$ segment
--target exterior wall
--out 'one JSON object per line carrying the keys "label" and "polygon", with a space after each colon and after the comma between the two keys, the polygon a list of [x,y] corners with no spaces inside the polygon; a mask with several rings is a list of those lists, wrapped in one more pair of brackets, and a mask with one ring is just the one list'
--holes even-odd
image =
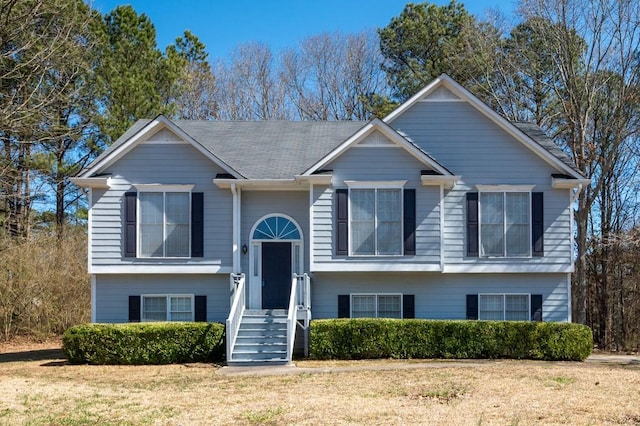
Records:
{"label": "exterior wall", "polygon": [[[571,228],[569,190],[558,190],[551,187],[551,174],[559,171],[539,157],[466,102],[437,102],[427,101],[417,103],[390,123],[394,128],[408,134],[414,142],[430,153],[456,175],[461,175],[461,181],[451,190],[446,192],[443,212],[445,219],[443,234],[444,272],[572,272]],[[476,191],[476,185],[535,185],[533,192],[544,192],[544,257],[520,259],[483,259],[466,257],[466,211],[465,194],[469,191]]]}
{"label": "exterior wall", "polygon": [[171,275],[137,274],[133,275],[109,274],[109,275],[96,275],[95,302],[95,321],[101,323],[117,323],[128,322],[128,296],[146,294],[184,294],[207,295],[207,321],[214,322],[224,322],[228,316],[230,307],[229,276],[220,274],[213,275]]}
{"label": "exterior wall", "polygon": [[[312,271],[359,270],[440,270],[440,186],[422,186],[419,172],[427,167],[401,147],[362,147],[356,146],[349,149],[326,167],[333,171],[332,186],[316,185],[313,192],[313,260]],[[334,203],[335,189],[346,188],[345,180],[369,181],[407,180],[404,188],[416,190],[416,256],[389,256],[363,257],[335,256],[335,207]]]}
{"label": "exterior wall", "polygon": [[354,293],[399,293],[415,295],[415,310],[416,318],[438,319],[466,319],[466,295],[482,293],[526,293],[543,295],[543,321],[569,321],[568,305],[568,274],[484,274],[390,273],[378,272],[376,273],[314,273],[311,283],[313,318],[317,319],[337,317],[338,295]]}
{"label": "exterior wall", "polygon": [[[183,143],[141,143],[104,172],[112,174],[111,189],[92,189],[91,210],[91,229],[90,262],[91,272],[133,272],[132,267],[142,268],[151,265],[192,265],[211,266],[211,271],[204,272],[230,272],[232,263],[232,196],[229,190],[218,189],[213,183],[215,175],[224,171],[190,145]],[[123,193],[133,190],[132,184],[152,184],[194,184],[193,192],[204,192],[204,257],[175,260],[123,258]],[[130,267],[124,271],[123,266]]]}

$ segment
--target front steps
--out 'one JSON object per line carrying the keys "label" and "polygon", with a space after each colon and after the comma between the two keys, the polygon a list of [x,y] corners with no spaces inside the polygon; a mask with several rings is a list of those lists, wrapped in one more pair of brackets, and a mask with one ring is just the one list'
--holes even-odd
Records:
{"label": "front steps", "polygon": [[287,311],[283,309],[275,309],[273,310],[245,310],[241,320],[236,340],[231,353],[231,359],[226,361],[228,366],[266,365],[287,365],[291,361],[287,359]]}

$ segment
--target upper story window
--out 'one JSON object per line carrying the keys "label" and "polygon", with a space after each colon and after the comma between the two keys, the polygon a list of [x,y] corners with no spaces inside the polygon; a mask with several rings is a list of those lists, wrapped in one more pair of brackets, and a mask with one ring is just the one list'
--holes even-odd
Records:
{"label": "upper story window", "polygon": [[406,181],[394,182],[370,183],[362,182],[346,182],[349,187],[349,226],[350,254],[355,256],[396,255],[403,255],[403,197],[402,187]]}
{"label": "upper story window", "polygon": [[529,257],[531,253],[531,192],[519,190],[515,186],[513,191],[484,191],[479,193],[479,212],[480,256],[487,257]]}
{"label": "upper story window", "polygon": [[150,186],[138,186],[139,191],[138,200],[138,230],[139,240],[138,249],[139,257],[162,258],[186,258],[191,256],[191,185],[180,185],[161,187],[155,187]]}

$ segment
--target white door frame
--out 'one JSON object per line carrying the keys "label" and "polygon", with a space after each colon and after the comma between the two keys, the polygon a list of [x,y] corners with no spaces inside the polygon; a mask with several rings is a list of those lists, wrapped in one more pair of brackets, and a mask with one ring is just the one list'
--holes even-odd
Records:
{"label": "white door frame", "polygon": [[[248,309],[262,309],[262,242],[291,242],[291,267],[292,273],[302,274],[304,266],[304,245],[302,229],[294,218],[282,213],[272,213],[263,216],[254,223],[249,234],[249,264],[248,297],[247,299]],[[276,235],[272,238],[253,238],[256,228],[265,220],[272,217],[279,217],[289,221],[295,225],[300,236],[299,239],[280,238]]]}

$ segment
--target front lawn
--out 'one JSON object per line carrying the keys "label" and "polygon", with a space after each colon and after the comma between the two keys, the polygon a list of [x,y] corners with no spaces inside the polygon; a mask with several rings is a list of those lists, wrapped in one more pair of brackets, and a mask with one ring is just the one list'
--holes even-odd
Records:
{"label": "front lawn", "polygon": [[608,365],[591,363],[524,361],[473,361],[459,362],[410,360],[342,361],[300,361],[297,366],[311,368],[311,372],[276,376],[225,376],[218,374],[219,367],[211,364],[148,366],[110,366],[68,365],[61,352],[45,345],[33,347],[9,347],[0,345],[0,424],[247,424],[474,424],[640,424],[640,365]]}

